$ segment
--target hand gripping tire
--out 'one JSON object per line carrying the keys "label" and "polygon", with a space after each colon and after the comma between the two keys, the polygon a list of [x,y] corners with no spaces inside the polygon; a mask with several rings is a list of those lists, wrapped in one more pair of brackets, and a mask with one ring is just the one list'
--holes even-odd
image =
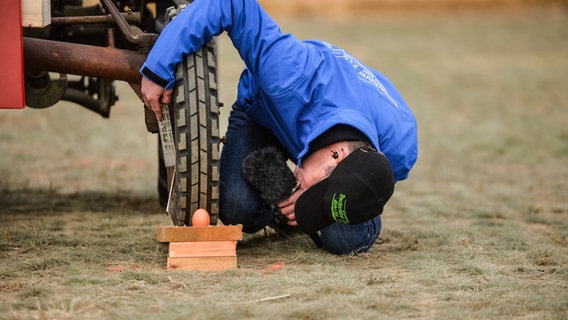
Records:
{"label": "hand gripping tire", "polygon": [[[174,191],[178,214],[170,213],[174,225],[191,225],[191,219],[193,212],[199,208],[204,208],[209,212],[212,226],[217,223],[219,210],[219,161],[220,157],[219,148],[219,107],[216,71],[216,46],[212,39],[195,53],[185,57],[176,70],[176,84],[173,95],[173,105],[170,109],[176,147],[176,173]],[[167,175],[159,145],[159,171],[160,175],[158,186],[161,204],[166,205],[168,197]],[[166,18],[170,22],[185,6],[169,9]]]}

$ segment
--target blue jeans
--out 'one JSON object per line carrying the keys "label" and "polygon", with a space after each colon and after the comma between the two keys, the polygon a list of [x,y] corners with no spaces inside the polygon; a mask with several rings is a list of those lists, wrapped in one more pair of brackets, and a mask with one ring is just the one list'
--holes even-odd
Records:
{"label": "blue jeans", "polygon": [[337,254],[364,253],[369,250],[379,236],[382,226],[381,215],[360,224],[345,224],[335,223],[325,228],[320,231],[320,237],[325,249],[332,253]]}
{"label": "blue jeans", "polygon": [[[234,105],[229,118],[229,122],[226,134],[226,142],[222,150],[220,162],[220,209],[219,216],[221,221],[228,225],[241,224],[245,233],[253,233],[263,229],[274,217],[274,206],[263,201],[258,193],[246,180],[242,172],[242,164],[245,157],[252,152],[261,148],[269,146],[279,147],[287,157],[288,154],[276,138],[269,130],[254,123],[245,112]],[[334,254],[345,254],[366,252],[376,240],[381,230],[381,217],[379,216],[373,219],[357,225],[345,225],[336,223],[325,228],[320,231],[320,237],[325,249]]]}

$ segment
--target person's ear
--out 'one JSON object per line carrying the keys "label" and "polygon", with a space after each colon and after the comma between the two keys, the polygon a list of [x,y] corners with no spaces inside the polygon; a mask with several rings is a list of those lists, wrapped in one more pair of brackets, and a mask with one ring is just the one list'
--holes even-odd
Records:
{"label": "person's ear", "polygon": [[337,164],[343,160],[346,156],[344,149],[345,150],[343,147],[336,146],[338,147],[332,146],[334,147],[330,147],[330,154],[333,162],[334,162]]}

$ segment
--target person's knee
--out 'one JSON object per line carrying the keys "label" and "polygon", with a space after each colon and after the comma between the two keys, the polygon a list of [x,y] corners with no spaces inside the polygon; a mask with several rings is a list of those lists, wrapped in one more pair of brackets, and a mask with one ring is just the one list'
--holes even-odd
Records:
{"label": "person's knee", "polygon": [[321,231],[321,240],[325,249],[331,253],[339,255],[344,254],[354,254],[367,252],[372,246],[380,234],[381,228],[380,216],[361,224],[355,225],[347,225],[336,223],[329,226]]}
{"label": "person's knee", "polygon": [[230,196],[222,199],[219,215],[221,222],[226,225],[233,225],[242,224],[243,232],[248,233],[253,233],[258,231],[265,227],[271,220],[271,207],[265,204],[252,201],[243,201],[243,197],[236,197]]}
{"label": "person's knee", "polygon": [[363,253],[368,251],[372,245],[372,243],[351,237],[327,237],[322,234],[321,238],[323,245],[324,249],[333,254],[339,255],[346,254],[352,254]]}
{"label": "person's knee", "polygon": [[231,225],[240,224],[244,224],[244,223],[252,213],[250,210],[250,205],[241,201],[244,199],[230,195],[226,195],[221,198],[220,205],[220,210],[219,214],[221,221],[225,224]]}

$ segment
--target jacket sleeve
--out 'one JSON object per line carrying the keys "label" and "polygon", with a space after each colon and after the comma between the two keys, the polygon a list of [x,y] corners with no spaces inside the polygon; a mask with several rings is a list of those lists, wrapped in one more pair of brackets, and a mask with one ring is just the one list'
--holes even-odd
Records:
{"label": "jacket sleeve", "polygon": [[[213,37],[227,31],[232,42],[251,73],[266,92],[276,92],[294,83],[303,72],[301,66],[309,54],[307,48],[290,34],[283,34],[276,23],[261,7],[256,0],[196,0],[181,13],[169,23],[160,35],[140,71],[142,75],[166,88],[173,88],[175,81],[175,67],[185,56],[196,52],[199,48]],[[280,71],[274,73],[275,68]]]}

